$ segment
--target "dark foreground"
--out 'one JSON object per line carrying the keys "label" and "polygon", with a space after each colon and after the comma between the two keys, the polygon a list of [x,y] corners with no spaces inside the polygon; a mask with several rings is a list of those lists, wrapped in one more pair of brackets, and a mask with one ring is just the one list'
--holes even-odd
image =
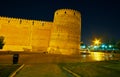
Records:
{"label": "dark foreground", "polygon": [[[31,76],[38,77],[75,77],[74,75],[62,68],[64,68],[64,67],[73,72],[74,73],[75,73],[80,77],[120,77],[120,61],[116,60],[118,61],[108,61],[92,62],[86,62],[70,63],[48,63],[32,64],[27,64],[14,76],[17,77],[33,77]],[[7,77],[21,65],[7,65],[3,64],[5,65],[0,65],[0,77]]]}
{"label": "dark foreground", "polygon": [[63,66],[77,74],[82,77],[120,77],[120,61],[103,61],[99,62],[92,62],[78,63],[74,63],[60,64]]}
{"label": "dark foreground", "polygon": [[20,65],[19,64],[15,65],[11,64],[13,65],[9,64],[0,64],[0,77],[7,77],[14,71],[20,67]]}
{"label": "dark foreground", "polygon": [[[65,70],[64,68],[65,68],[71,71],[76,74],[77,74],[78,77],[120,77],[120,62],[119,55],[111,58],[104,59],[106,54],[100,53],[101,57],[98,54],[94,53],[90,55],[83,56],[79,55],[75,55],[71,56],[67,55],[59,55],[47,54],[29,53],[19,53],[19,57],[18,64],[13,64],[13,53],[10,53],[6,54],[0,54],[0,77],[7,77],[15,70],[19,67],[21,66],[19,65],[25,64],[25,66],[18,72],[17,73],[15,77],[75,77],[72,73]],[[95,56],[91,56],[93,55],[97,55],[97,57]],[[116,59],[117,57],[117,61]]]}

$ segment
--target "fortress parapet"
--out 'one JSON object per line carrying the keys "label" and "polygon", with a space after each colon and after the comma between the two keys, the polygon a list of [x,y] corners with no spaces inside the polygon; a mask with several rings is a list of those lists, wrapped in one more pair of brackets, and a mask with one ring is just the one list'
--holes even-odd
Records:
{"label": "fortress parapet", "polygon": [[7,17],[1,17],[0,15],[0,24],[8,24],[12,26],[20,26],[18,27],[24,26],[22,27],[27,26],[40,26],[45,27],[49,25],[52,25],[53,23],[54,22],[48,21],[34,20],[23,19],[19,18]]}
{"label": "fortress parapet", "polygon": [[69,9],[60,9],[56,11],[54,15],[54,23],[56,24],[60,24],[65,23],[63,24],[68,23],[74,23],[79,24],[80,20],[81,20],[81,16],[80,12],[75,10]]}

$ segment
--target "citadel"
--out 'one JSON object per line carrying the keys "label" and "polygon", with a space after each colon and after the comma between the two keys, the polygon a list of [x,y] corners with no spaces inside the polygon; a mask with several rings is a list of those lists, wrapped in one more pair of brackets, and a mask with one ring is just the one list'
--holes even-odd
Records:
{"label": "citadel", "polygon": [[80,49],[81,33],[81,16],[80,12],[75,10],[69,9],[59,9],[54,12],[54,17],[53,21],[47,21],[31,20],[18,18],[0,17],[0,36],[4,36],[5,39],[4,40],[5,44],[2,50],[9,51],[22,51],[39,52],[44,52],[56,54],[77,54]]}

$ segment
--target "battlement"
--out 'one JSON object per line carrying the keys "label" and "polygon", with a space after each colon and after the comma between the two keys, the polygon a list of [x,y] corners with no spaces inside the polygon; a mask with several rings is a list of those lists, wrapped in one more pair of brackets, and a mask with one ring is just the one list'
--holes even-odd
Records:
{"label": "battlement", "polygon": [[58,9],[60,10],[56,10],[55,14],[55,18],[57,16],[67,15],[72,16],[79,18],[81,17],[81,15],[79,11],[71,9]]}
{"label": "battlement", "polygon": [[51,25],[54,23],[49,21],[35,20],[24,19],[18,18],[8,17],[4,17],[0,16],[0,24],[8,24],[15,25],[19,26],[17,25],[21,26],[25,26],[23,25],[30,26],[30,25],[37,26],[43,26],[41,27],[45,26],[43,27]]}
{"label": "battlement", "polygon": [[81,13],[78,11],[70,9],[60,9],[56,11],[54,15],[54,23],[57,24],[62,24],[60,25],[65,24],[63,25],[68,24],[66,25],[71,24],[80,24],[81,18]]}

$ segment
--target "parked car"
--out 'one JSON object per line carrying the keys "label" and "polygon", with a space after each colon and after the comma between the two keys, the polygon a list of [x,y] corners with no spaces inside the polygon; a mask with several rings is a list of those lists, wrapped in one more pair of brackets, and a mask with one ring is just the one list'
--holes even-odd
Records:
{"label": "parked car", "polygon": [[85,50],[80,50],[80,53],[83,54],[90,54],[90,51],[87,49],[83,49]]}

